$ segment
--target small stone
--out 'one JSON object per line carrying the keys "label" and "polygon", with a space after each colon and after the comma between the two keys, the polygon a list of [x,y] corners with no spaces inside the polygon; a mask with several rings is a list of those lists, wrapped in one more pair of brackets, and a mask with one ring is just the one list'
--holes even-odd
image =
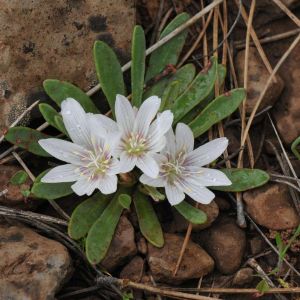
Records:
{"label": "small stone", "polygon": [[253,269],[249,268],[241,268],[234,276],[233,281],[233,285],[239,286],[243,286],[247,284],[250,284],[253,280],[253,276],[254,274]]}
{"label": "small stone", "polygon": [[[263,90],[270,75],[259,55],[255,47],[249,47],[249,59],[250,63],[248,69],[248,89],[246,105],[246,113],[249,114],[251,113],[260,95]],[[284,84],[281,78],[277,74],[276,78],[277,82],[272,82],[269,87],[259,107],[258,111],[262,110],[268,106],[273,106],[281,94]],[[243,85],[244,64],[245,58],[245,50],[243,50],[238,52],[236,59],[236,69],[238,77],[239,84]]]}
{"label": "small stone", "polygon": [[229,154],[230,154],[234,153],[240,149],[240,133],[236,127],[237,126],[231,126],[229,127],[224,129],[225,132],[224,133],[226,137],[228,140],[228,145],[227,150]]}
{"label": "small stone", "polygon": [[214,200],[217,205],[218,205],[219,209],[219,210],[224,211],[226,211],[230,209],[231,207],[230,202],[229,204],[228,200],[224,199],[225,198],[219,197],[217,196]]}
{"label": "small stone", "polygon": [[300,134],[300,120],[299,116],[300,106],[300,70],[299,66],[300,62],[300,45],[297,45],[290,55],[285,61],[281,70],[281,74],[284,74],[285,85],[286,87],[279,102],[276,105],[273,112],[277,128],[283,141],[287,144],[291,144]]}
{"label": "small stone", "polygon": [[[256,24],[258,29],[261,25],[268,23],[273,20],[281,18],[285,15],[284,11],[277,6],[274,2],[267,0],[258,0],[255,9],[255,23]],[[281,3],[285,6],[291,10],[299,6],[300,4],[298,0],[280,0]],[[243,4],[250,8],[251,2],[251,0],[250,0],[243,1]]]}
{"label": "small stone", "polygon": [[148,248],[147,243],[145,239],[146,238],[140,237],[137,242],[137,244],[138,252],[139,252],[144,255],[146,255],[148,251]]}
{"label": "small stone", "polygon": [[165,234],[165,245],[161,248],[157,248],[150,244],[148,246],[148,256],[147,258],[150,269],[155,282],[159,282],[173,284],[179,284],[187,280],[197,278],[204,276],[213,270],[214,262],[212,258],[198,245],[191,241],[188,242],[180,267],[175,277],[173,275],[174,270],[180,253],[184,238],[173,234]]}
{"label": "small stone", "polygon": [[[194,224],[193,227],[193,232],[197,232],[202,230],[210,226],[215,221],[219,214],[219,208],[215,201],[210,202],[212,203],[206,205],[204,204],[198,204],[198,208],[204,212],[207,216],[207,221],[203,224]],[[173,212],[174,217],[174,221],[171,225],[171,230],[169,231],[178,232],[183,232],[187,230],[189,223],[185,218],[174,209]]]}
{"label": "small stone", "polygon": [[10,225],[3,222],[0,226],[0,257],[3,257],[0,261],[0,299],[7,299],[41,300],[50,299],[54,299],[55,294],[70,276],[72,271],[71,259],[67,250],[62,244],[44,237],[30,229],[20,225]]}
{"label": "small stone", "polygon": [[266,243],[258,236],[257,236],[249,240],[249,242],[252,256],[253,255],[256,255],[260,253],[265,249]]}
{"label": "small stone", "polygon": [[211,227],[199,233],[198,237],[201,244],[214,259],[216,264],[217,269],[224,274],[231,274],[237,271],[240,267],[245,250],[246,246],[246,239],[245,232],[237,226],[234,219],[222,218],[219,222],[215,224]]}
{"label": "small stone", "polygon": [[137,250],[135,242],[134,228],[126,217],[122,216],[118,224],[114,237],[108,250],[107,254],[101,264],[105,269],[111,272],[123,264],[136,254]]}
{"label": "small stone", "polygon": [[36,207],[37,201],[31,201],[32,199],[25,197],[22,191],[26,191],[30,190],[31,182],[29,178],[26,181],[26,182],[20,185],[14,185],[10,183],[11,178],[19,171],[23,169],[16,166],[8,165],[1,165],[0,180],[0,204],[3,205],[14,208],[27,209]]}
{"label": "small stone", "polygon": [[243,196],[246,206],[247,211],[254,220],[258,224],[266,227],[273,230],[282,230],[294,228],[299,225],[300,219],[296,211],[293,206],[287,186],[282,184],[267,184],[262,187],[245,192]]}
{"label": "small stone", "polygon": [[144,271],[144,267],[145,263],[144,264],[144,259],[139,256],[135,256],[122,270],[120,274],[120,278],[124,279],[128,279],[135,282],[140,282],[143,276]]}

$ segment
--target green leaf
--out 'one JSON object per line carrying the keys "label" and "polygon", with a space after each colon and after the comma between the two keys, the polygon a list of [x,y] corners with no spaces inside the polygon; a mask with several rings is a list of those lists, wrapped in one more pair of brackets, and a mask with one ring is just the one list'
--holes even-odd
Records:
{"label": "green leaf", "polygon": [[277,232],[275,236],[275,239],[276,243],[280,256],[281,259],[283,256],[284,245],[283,241],[279,232]]}
{"label": "green leaf", "polygon": [[31,192],[31,191],[27,189],[25,190],[21,190],[21,194],[26,198],[28,198],[30,196]]}
{"label": "green leaf", "polygon": [[38,198],[50,200],[58,199],[69,195],[75,192],[70,188],[73,183],[44,183],[39,180],[50,170],[46,170],[40,174],[39,175],[36,179],[31,190],[32,193]]}
{"label": "green leaf", "polygon": [[132,104],[136,107],[140,107],[144,85],[145,68],[146,46],[145,35],[142,27],[138,25],[134,28],[132,40],[132,54],[131,77],[132,99]]}
{"label": "green leaf", "polygon": [[207,215],[201,210],[191,205],[185,201],[183,201],[179,204],[174,206],[174,207],[185,219],[194,224],[202,224],[206,222],[207,220]]}
{"label": "green leaf", "polygon": [[16,127],[10,128],[5,136],[5,139],[11,143],[32,153],[41,156],[48,157],[52,155],[48,154],[44,149],[43,151],[42,147],[38,144],[38,140],[42,139],[49,138],[49,136],[44,134],[39,131],[29,128],[19,126],[21,127]]}
{"label": "green leaf", "polygon": [[170,108],[174,115],[174,123],[176,123],[186,115],[190,111],[198,105],[208,97],[213,90],[217,76],[217,66],[218,66],[216,58],[212,58],[211,62],[207,68],[200,72],[189,86],[187,90],[178,98]]}
{"label": "green leaf", "polygon": [[293,153],[297,158],[299,161],[300,159],[300,154],[298,150],[297,149],[298,144],[299,146],[300,140],[300,135],[299,137],[295,139],[291,146],[291,149]]}
{"label": "green leaf", "polygon": [[[146,75],[146,82],[163,71],[168,64],[176,65],[177,62],[185,42],[187,35],[188,31],[184,29],[184,31],[174,37],[169,41],[156,50],[152,53],[149,60],[149,64]],[[178,27],[186,22],[190,17],[187,13],[181,13],[174,18],[166,27],[162,32],[160,36],[160,40],[161,39],[166,36],[173,31]]]}
{"label": "green leaf", "polygon": [[[181,122],[187,124],[188,124],[194,120],[200,113],[214,98],[215,93],[214,88],[207,97],[202,101],[193,109],[186,114],[180,121]],[[218,65],[218,79],[219,85],[222,85],[224,82],[226,75],[226,69],[223,65],[219,64]]]}
{"label": "green leaf", "polygon": [[118,199],[119,199],[119,202],[121,206],[125,209],[129,209],[131,204],[131,200],[132,202],[131,196],[130,196],[126,194],[121,194]]}
{"label": "green leaf", "polygon": [[[63,133],[66,134],[66,130],[64,125],[63,123],[62,116],[50,105],[45,103],[41,103],[40,105],[39,103],[39,109],[45,120],[48,124],[57,129]],[[57,118],[59,118],[60,119],[63,126],[63,131],[62,131],[60,126],[57,125]]]}
{"label": "green leaf", "polygon": [[259,169],[249,169],[245,168],[241,169],[237,169],[231,168],[233,169],[224,169],[220,170],[232,181],[232,185],[228,186],[214,186],[210,187],[210,189],[229,192],[241,192],[261,186],[268,182],[270,178],[268,174],[264,171]]}
{"label": "green leaf", "polygon": [[25,171],[21,170],[17,172],[11,177],[10,182],[11,184],[16,185],[21,185],[25,183],[28,178],[28,174]]}
{"label": "green leaf", "polygon": [[140,185],[139,188],[140,191],[145,194],[150,196],[154,201],[161,201],[165,199],[165,195],[161,193],[154,187],[146,185]]}
{"label": "green leaf", "polygon": [[137,191],[134,196],[133,200],[138,218],[139,225],[141,232],[146,239],[152,244],[157,247],[161,247],[164,245],[164,241],[162,229],[158,219],[150,201],[147,196],[142,193]]}
{"label": "green leaf", "polygon": [[63,100],[69,98],[73,98],[78,101],[86,112],[99,113],[99,111],[93,102],[86,93],[76,86],[70,83],[53,79],[48,79],[43,82],[44,88],[49,97],[60,107]]}
{"label": "green leaf", "polygon": [[56,126],[56,128],[66,135],[67,136],[69,137],[69,135],[65,127],[62,117],[59,115],[55,116],[54,117],[54,122]]}
{"label": "green leaf", "polygon": [[179,93],[180,84],[179,81],[172,81],[166,88],[166,89],[163,94],[159,111],[161,112],[167,109],[168,109],[168,107],[172,105],[175,99],[178,97]]}
{"label": "green leaf", "polygon": [[211,128],[215,124],[219,122],[225,118],[231,115],[239,106],[245,98],[246,94],[244,88],[238,88],[240,89],[235,89],[225,94],[221,95],[212,101],[189,125],[193,132],[195,138],[201,135]]}
{"label": "green leaf", "polygon": [[68,226],[68,233],[70,237],[76,240],[84,237],[88,232],[91,227],[94,223],[101,215],[108,204],[111,198],[100,193],[96,193],[91,197],[87,199],[77,206],[73,212],[70,219]]}
{"label": "green leaf", "polygon": [[151,96],[155,95],[161,98],[167,86],[173,82],[176,81],[179,83],[178,92],[179,95],[184,92],[195,76],[196,70],[194,65],[192,64],[187,64],[182,67],[176,71],[176,73],[170,77],[167,77],[163,78],[153,85],[146,90],[143,95],[143,101]]}
{"label": "green leaf", "polygon": [[120,195],[124,190],[121,189],[114,197],[97,220],[92,226],[88,233],[86,241],[86,254],[88,259],[90,263],[95,264],[99,263],[105,256],[107,252],[114,235],[114,233],[122,213],[123,207],[120,203]]}
{"label": "green leaf", "polygon": [[269,285],[266,280],[263,279],[257,284],[256,289],[261,293],[267,292],[270,288]]}
{"label": "green leaf", "polygon": [[114,116],[114,111],[116,96],[118,94],[125,95],[126,93],[121,66],[114,51],[105,43],[101,41],[96,41],[93,50],[97,76],[103,91],[109,103],[109,104]]}

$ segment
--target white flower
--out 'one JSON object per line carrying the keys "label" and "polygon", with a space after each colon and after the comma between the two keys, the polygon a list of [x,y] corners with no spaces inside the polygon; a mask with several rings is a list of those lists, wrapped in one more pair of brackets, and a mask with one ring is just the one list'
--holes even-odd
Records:
{"label": "white flower", "polygon": [[159,167],[154,158],[155,154],[163,149],[165,145],[165,134],[171,127],[173,120],[173,115],[169,110],[164,112],[157,116],[156,120],[152,122],[157,114],[161,101],[158,97],[153,96],[145,100],[139,109],[133,108],[129,101],[123,96],[117,94],[115,108],[116,119],[118,127],[121,132],[121,142],[114,153],[118,158],[120,156],[121,172],[125,173],[130,171],[136,166],[147,175],[151,177],[156,177],[159,172]]}
{"label": "white flower", "polygon": [[62,102],[62,115],[64,124],[73,143],[68,141],[53,138],[38,140],[41,147],[54,157],[68,163],[51,169],[40,181],[47,183],[70,182],[75,182],[72,186],[73,191],[80,196],[86,194],[90,196],[97,187],[103,194],[115,193],[117,187],[117,175],[119,172],[119,161],[112,157],[111,153],[114,147],[114,143],[118,143],[118,135],[109,135],[104,127],[100,126],[94,115],[86,113],[78,102],[71,97]]}
{"label": "white flower", "polygon": [[159,176],[154,179],[144,174],[140,177],[140,181],[144,184],[155,187],[164,187],[165,189],[167,198],[171,205],[176,205],[183,201],[185,197],[185,193],[199,203],[207,204],[211,202],[215,195],[205,186],[231,185],[231,182],[224,173],[220,171],[202,167],[213,161],[222,154],[227,147],[229,141],[225,138],[219,138],[205,144],[194,150],[194,138],[191,129],[186,125],[182,123],[178,123],[175,136],[173,130],[169,131],[166,136],[167,139],[166,146],[161,153],[156,155],[156,159],[160,167]]}

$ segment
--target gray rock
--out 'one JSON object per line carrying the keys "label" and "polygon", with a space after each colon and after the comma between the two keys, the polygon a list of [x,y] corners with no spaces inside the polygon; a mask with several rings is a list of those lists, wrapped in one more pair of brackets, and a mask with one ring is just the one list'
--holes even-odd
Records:
{"label": "gray rock", "polygon": [[175,277],[172,275],[175,268],[184,239],[185,238],[172,234],[164,234],[165,244],[162,248],[157,248],[150,244],[148,246],[148,256],[147,258],[151,273],[155,281],[172,284],[179,284],[187,280],[197,278],[204,276],[213,270],[214,266],[214,261],[200,246],[191,241],[190,240],[187,246],[180,267]]}
{"label": "gray rock", "polygon": [[137,248],[135,243],[135,239],[134,228],[126,217],[122,216],[119,222],[113,239],[109,248],[106,256],[101,264],[105,269],[111,272],[123,264],[127,261],[137,253]]}
{"label": "gray rock", "polygon": [[201,243],[208,253],[210,255],[214,258],[217,268],[221,273],[226,274],[231,274],[237,271],[240,267],[245,250],[246,246],[246,239],[245,232],[236,225],[234,219],[226,218],[221,218],[216,224],[200,233],[198,237]]}
{"label": "gray rock", "polygon": [[[260,95],[263,90],[270,75],[259,55],[255,47],[249,47],[249,61],[250,61],[248,69],[248,86],[246,106],[246,113],[249,114],[251,113]],[[259,107],[258,111],[262,110],[268,106],[273,106],[280,96],[284,86],[282,79],[278,75],[276,78],[277,82],[272,82],[269,87]],[[236,70],[238,78],[239,84],[243,86],[244,63],[245,59],[245,50],[243,50],[238,52],[236,59]]]}
{"label": "gray rock", "polygon": [[252,282],[254,278],[254,273],[253,269],[249,268],[241,268],[234,276],[232,284],[238,286],[243,286]]}
{"label": "gray rock", "polygon": [[70,255],[65,247],[56,241],[48,239],[38,234],[30,229],[20,225],[15,226],[1,223],[0,228],[0,255],[2,258],[0,261],[0,291],[1,299],[26,300],[51,300],[62,285],[69,277],[72,271],[72,267]]}
{"label": "gray rock", "polygon": [[120,278],[127,279],[128,279],[135,282],[140,282],[143,276],[144,271],[144,267],[145,263],[144,264],[144,259],[139,256],[135,256],[122,270],[120,274]]}
{"label": "gray rock", "polygon": [[292,203],[291,198],[287,186],[282,184],[268,184],[264,186],[253,190],[250,190],[244,193],[243,196],[246,206],[247,211],[250,215],[258,224],[266,227],[273,230],[282,230],[291,229],[296,227],[300,224],[300,219]]}
{"label": "gray rock", "polygon": [[273,114],[275,119],[276,125],[282,139],[286,144],[291,144],[300,134],[300,117],[299,119],[300,111],[300,56],[300,45],[297,45],[290,55],[285,61],[281,70],[281,74],[284,74],[285,85],[286,87],[280,101],[276,105]]}
{"label": "gray rock", "polygon": [[51,1],[37,0],[27,1],[1,0],[0,25],[2,32],[0,39],[0,131],[4,129],[32,102],[46,98],[42,88],[43,79],[53,78],[71,82],[86,91],[96,84],[96,79],[92,51],[94,40],[103,40],[115,49],[124,64],[128,59],[132,31],[135,21],[134,0],[109,0],[105,1],[85,0],[55,0]]}

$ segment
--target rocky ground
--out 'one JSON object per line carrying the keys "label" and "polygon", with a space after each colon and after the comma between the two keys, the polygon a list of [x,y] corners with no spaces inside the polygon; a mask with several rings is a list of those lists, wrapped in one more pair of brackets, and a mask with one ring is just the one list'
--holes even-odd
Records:
{"label": "rocky ground", "polygon": [[[134,210],[125,212],[121,219],[107,255],[101,265],[101,269],[119,278],[129,279],[135,282],[175,287],[228,287],[238,288],[255,287],[260,279],[259,274],[267,274],[278,265],[278,257],[267,242],[275,243],[275,232],[280,232],[283,240],[288,242],[294,230],[300,223],[299,192],[284,183],[276,181],[242,195],[248,217],[246,229],[237,226],[235,204],[227,194],[218,193],[216,198],[209,206],[201,205],[201,209],[206,212],[208,219],[204,225],[194,227],[177,274],[173,275],[188,226],[187,222],[177,213],[162,203],[155,206],[165,233],[165,246],[160,249],[148,244],[139,231]],[[111,1],[77,0],[48,2],[40,0],[19,2],[0,0],[2,7],[0,17],[1,28],[5,28],[0,39],[0,127],[4,130],[15,118],[15,114],[34,101],[45,98],[41,85],[43,79],[53,77],[72,82],[87,90],[95,84],[95,76],[92,63],[91,50],[94,39],[101,39],[115,47],[122,62],[127,62],[131,33],[135,19],[134,1]],[[25,218],[8,215],[0,221],[0,300],[101,299],[105,293],[107,299],[113,298],[101,289],[75,295],[78,291],[94,285],[95,269],[87,265],[79,250],[66,235],[66,226],[57,224],[43,225],[42,220],[26,223]],[[300,176],[300,163],[290,151],[290,145],[300,134],[300,43],[285,62],[265,95],[260,110],[265,112],[256,118],[250,133],[254,151],[255,166],[271,173],[290,176],[280,145],[266,112],[270,112],[297,175]],[[45,202],[25,197],[21,191],[31,186],[30,179],[21,186],[12,185],[9,180],[15,172],[22,169],[12,158],[1,160],[0,173],[0,202],[1,206],[58,217],[53,209]],[[295,30],[296,26],[272,1],[258,1],[253,23],[259,39]],[[246,112],[250,114],[270,74],[253,44],[249,52],[249,71],[248,96]],[[137,22],[141,23],[148,34],[149,42],[156,26],[157,16],[161,8],[158,1],[137,1]],[[284,263],[277,277],[286,278],[289,285],[299,286],[299,278],[295,272],[300,270],[300,240],[296,239],[292,244],[286,258],[290,265]],[[234,64],[238,82],[242,87],[245,51],[241,42],[245,40],[245,28],[241,19],[230,38],[234,46]],[[276,64],[296,35],[263,44],[263,48],[272,66]],[[240,123],[231,121],[238,118],[236,114],[225,126],[225,135],[230,139],[229,154],[235,154],[240,145]],[[184,10],[194,13],[198,10],[198,1],[172,1],[177,13]],[[34,160],[26,153],[23,158],[28,162],[28,166],[38,174],[42,165],[46,168],[47,162]],[[60,201],[61,206],[69,215],[78,203],[71,196]],[[215,295],[221,299],[254,299],[259,294],[239,295]],[[282,1],[300,18],[299,1]],[[155,299],[150,294],[135,290],[135,299]],[[174,17],[173,6],[165,1],[164,15],[169,9]],[[34,110],[30,124],[41,124]],[[195,38],[196,27],[191,29],[191,44]],[[274,295],[260,297],[262,299],[277,299]],[[197,55],[189,59],[197,65]],[[232,8],[230,20],[237,14]],[[9,146],[1,143],[1,151]],[[274,286],[280,286],[273,276]],[[279,299],[292,299],[289,295]],[[248,8],[251,1],[244,1]],[[236,6],[229,1],[230,8]],[[250,165],[246,159],[245,167]],[[234,156],[232,163],[237,163]]]}

